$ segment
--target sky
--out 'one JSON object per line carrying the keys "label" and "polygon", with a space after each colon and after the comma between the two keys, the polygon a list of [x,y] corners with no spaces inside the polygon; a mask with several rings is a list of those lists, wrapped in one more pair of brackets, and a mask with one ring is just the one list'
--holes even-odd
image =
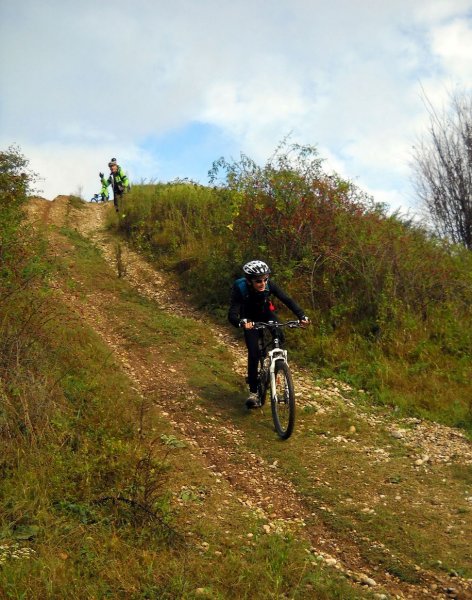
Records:
{"label": "sky", "polygon": [[411,214],[418,209],[412,183],[412,147],[427,132],[429,117],[425,99],[438,109],[447,105],[449,95],[456,89],[472,91],[472,0],[172,0],[115,0],[111,2],[56,0],[0,0],[0,149],[16,144],[42,178],[38,185],[45,198],[74,193],[88,199],[100,190],[99,171],[108,172],[107,162],[115,156],[134,182],[170,181],[181,177],[208,184],[208,171],[216,159],[238,160],[242,152],[263,166],[285,136],[293,143],[316,146],[327,172],[335,171],[394,210]]}

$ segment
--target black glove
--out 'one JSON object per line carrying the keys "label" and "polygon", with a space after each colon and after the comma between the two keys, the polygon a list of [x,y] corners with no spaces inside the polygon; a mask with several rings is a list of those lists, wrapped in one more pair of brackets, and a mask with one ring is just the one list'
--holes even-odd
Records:
{"label": "black glove", "polygon": [[104,175],[101,171],[99,174],[100,179],[101,179],[105,176]]}

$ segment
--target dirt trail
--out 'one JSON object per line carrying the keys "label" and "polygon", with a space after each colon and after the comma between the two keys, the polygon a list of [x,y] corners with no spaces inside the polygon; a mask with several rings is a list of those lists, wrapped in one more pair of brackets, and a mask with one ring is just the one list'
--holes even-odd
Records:
{"label": "dirt trail", "polygon": [[[467,582],[456,577],[454,585],[456,595],[446,591],[451,580],[425,571],[421,573],[421,585],[409,584],[381,571],[371,572],[372,565],[365,564],[354,541],[341,543],[316,514],[309,513],[293,484],[281,476],[276,463],[270,464],[244,447],[244,434],[220,412],[209,414],[204,407],[196,405],[193,410],[200,410],[206,418],[204,426],[193,418],[180,398],[198,398],[172,365],[164,365],[158,370],[150,369],[148,360],[134,352],[114,330],[103,309],[108,299],[97,292],[85,304],[69,289],[62,292],[66,300],[107,343],[144,398],[152,398],[169,421],[187,439],[193,450],[203,456],[215,479],[224,478],[230,485],[231,494],[247,507],[258,511],[270,530],[288,528],[310,538],[313,552],[352,580],[368,587],[375,576],[377,598],[441,598],[472,598]],[[472,448],[467,439],[459,432],[443,426],[418,421],[393,423],[382,416],[363,414],[349,398],[349,386],[328,380],[324,389],[316,386],[304,372],[298,370],[295,375],[299,392],[298,404],[306,404],[318,411],[332,411],[341,404],[356,412],[356,416],[370,422],[381,423],[414,449],[419,457],[426,456],[430,462],[448,462],[458,459],[461,463],[472,464]],[[32,218],[45,224],[75,228],[100,248],[105,259],[116,273],[117,267],[117,242],[103,229],[107,206],[87,204],[79,209],[72,206],[67,196],[60,196],[51,202],[40,199],[32,199],[29,209]],[[191,306],[171,278],[157,271],[131,249],[121,244],[122,276],[141,294],[154,301],[161,309],[202,322],[205,317]],[[217,341],[233,352],[235,370],[243,376],[245,368],[245,349],[224,329],[212,325],[212,331]],[[240,458],[242,451],[245,459],[242,467]],[[283,495],[276,492],[281,489],[285,490]],[[224,446],[218,441],[224,438]]]}

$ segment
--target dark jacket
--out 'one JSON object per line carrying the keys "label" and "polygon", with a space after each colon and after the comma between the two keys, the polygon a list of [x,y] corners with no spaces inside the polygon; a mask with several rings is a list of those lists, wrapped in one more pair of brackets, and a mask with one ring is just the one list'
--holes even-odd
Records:
{"label": "dark jacket", "polygon": [[270,280],[266,286],[266,290],[262,292],[255,292],[251,285],[247,285],[247,293],[243,293],[237,279],[233,285],[228,316],[230,323],[239,328],[240,319],[247,319],[250,321],[263,321],[274,317],[272,314],[275,308],[272,304],[271,300],[271,296],[275,297],[284,304],[300,319],[305,315],[304,311],[280,287]]}

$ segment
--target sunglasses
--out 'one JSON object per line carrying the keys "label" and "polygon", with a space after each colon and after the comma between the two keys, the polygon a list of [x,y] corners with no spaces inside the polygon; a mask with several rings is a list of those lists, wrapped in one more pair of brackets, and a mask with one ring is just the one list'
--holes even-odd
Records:
{"label": "sunglasses", "polygon": [[253,279],[253,282],[258,283],[266,283],[268,281],[269,277],[263,277],[265,278]]}

